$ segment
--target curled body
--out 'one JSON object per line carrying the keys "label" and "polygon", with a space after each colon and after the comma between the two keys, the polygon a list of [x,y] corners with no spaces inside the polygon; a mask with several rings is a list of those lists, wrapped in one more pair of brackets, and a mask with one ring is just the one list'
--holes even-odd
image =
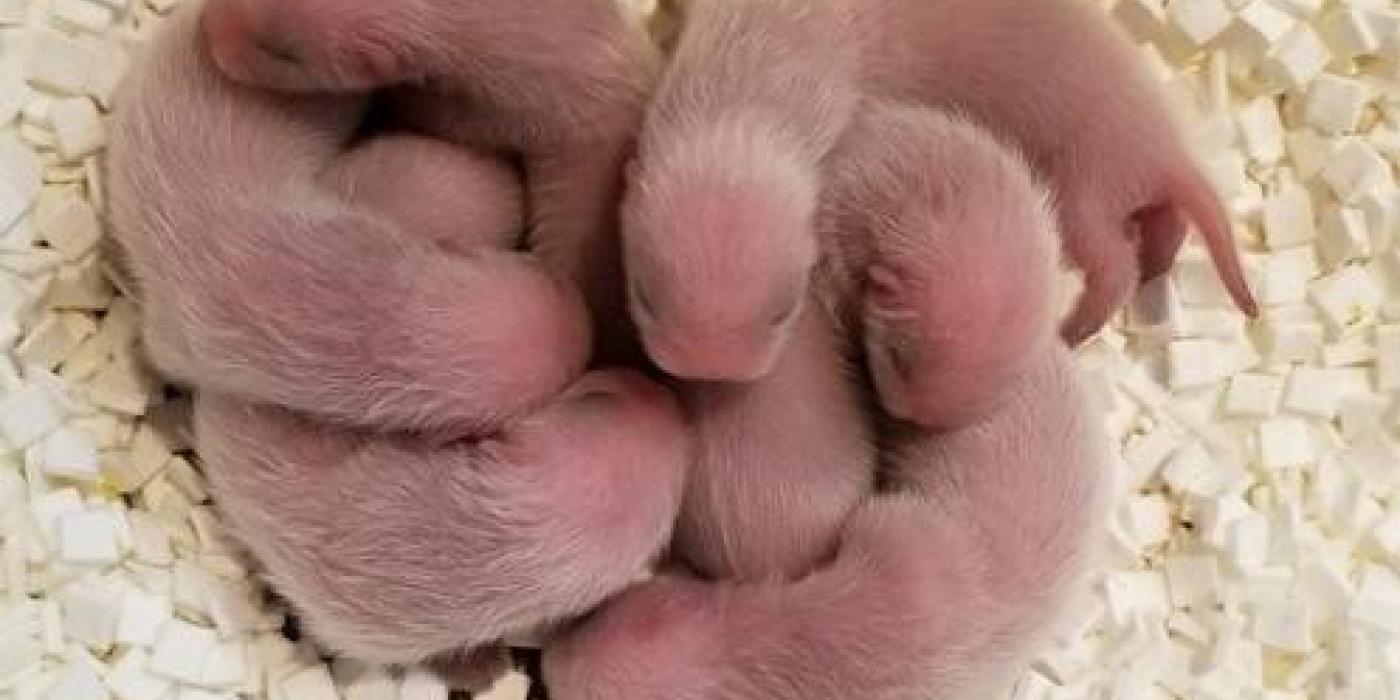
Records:
{"label": "curled body", "polygon": [[622,342],[627,329],[616,230],[617,206],[622,187],[622,172],[659,65],[659,54],[641,27],[628,19],[615,0],[546,0],[542,2],[430,0],[370,3],[353,0],[211,0],[203,24],[219,67],[238,82],[294,92],[331,93],[397,87],[396,114],[409,128],[457,143],[498,150],[520,157],[523,165],[530,248],[552,272],[579,285],[605,341]]}
{"label": "curled body", "polygon": [[841,528],[853,509],[873,491],[876,471],[872,421],[854,368],[848,364],[846,342],[839,328],[823,310],[812,304],[799,313],[792,337],[769,375],[749,383],[689,382],[679,388],[693,428],[695,447],[672,553],[706,577],[752,581],[785,580],[803,576],[833,554]]}
{"label": "curled body", "polygon": [[545,678],[553,696],[565,700],[838,700],[857,697],[875,700],[981,699],[998,696],[1052,628],[1066,602],[1083,588],[1100,522],[1105,446],[1070,353],[1058,345],[1045,350],[996,413],[973,425],[943,434],[911,427],[893,436],[889,458],[895,491],[873,497],[852,514],[833,562],[797,582],[711,583],[671,577],[637,585],[545,651]]}
{"label": "curled body", "polygon": [[649,356],[660,368],[686,381],[679,389],[695,429],[696,444],[673,554],[706,577],[755,581],[798,578],[831,556],[848,513],[873,490],[875,453],[870,419],[840,323],[811,302],[811,272],[818,259],[816,212],[823,181],[821,165],[850,123],[860,96],[854,87],[856,46],[840,40],[853,35],[845,14],[814,0],[701,0],[688,6],[671,56],[643,122],[622,208],[622,239],[632,315]]}
{"label": "curled body", "polygon": [[[590,330],[579,293],[524,254],[481,248],[480,242],[502,239],[518,216],[519,184],[486,157],[444,153],[426,140],[351,148],[369,100],[363,95],[305,96],[258,91],[230,81],[217,70],[197,27],[200,3],[189,3],[178,10],[129,75],[109,127],[109,182],[112,226],[141,303],[143,344],[157,368],[175,381],[242,398],[306,411],[334,422],[378,428],[487,432],[549,401],[580,374],[587,359]],[[474,198],[451,211],[484,213],[451,229],[452,214],[417,214],[404,193],[470,181]],[[404,168],[408,184],[379,169],[386,157],[457,168],[446,174],[424,167]],[[444,244],[471,250],[470,254],[443,255]],[[389,215],[410,214],[402,226]]]}
{"label": "curled body", "polygon": [[1086,290],[1063,327],[1064,337],[1075,343],[1096,332],[1127,298],[1140,280],[1155,277],[1169,269],[1192,221],[1199,228],[1224,283],[1239,306],[1251,315],[1258,310],[1243,273],[1227,213],[1186,147],[1167,98],[1142,65],[1130,42],[1095,3],[1078,0],[939,0],[840,0],[836,3],[862,13],[862,87],[873,96],[959,110],[1024,152],[1056,195],[1067,258],[1085,273]]}
{"label": "curled body", "polygon": [[195,407],[196,439],[220,512],[266,569],[270,580],[292,603],[309,632],[329,648],[369,662],[397,664],[433,660],[458,670],[491,660],[491,647],[504,637],[585,613],[636,579],[666,545],[678,509],[689,440],[677,402],[668,391],[630,371],[589,372],[548,406],[482,441],[434,441],[412,434],[388,435],[328,426],[286,409],[261,406],[210,391],[198,395]]}
{"label": "curled body", "polygon": [[814,217],[822,182],[820,166],[850,122],[860,97],[855,87],[857,49],[847,14],[819,0],[697,0],[687,6],[678,41],[642,127],[622,209],[622,232],[632,314],[650,358],[667,372],[685,379],[713,381],[752,381],[773,370],[808,298],[809,275],[817,257]]}
{"label": "curled body", "polygon": [[866,360],[883,408],[894,417],[931,428],[957,428],[990,413],[1053,339],[1054,307],[1052,295],[1059,254],[1058,230],[1050,193],[1036,181],[1027,162],[983,128],[961,118],[931,108],[886,102],[866,106],[826,165],[829,172],[819,227],[827,254],[823,270],[835,295],[833,307],[848,307],[852,325],[863,337]]}

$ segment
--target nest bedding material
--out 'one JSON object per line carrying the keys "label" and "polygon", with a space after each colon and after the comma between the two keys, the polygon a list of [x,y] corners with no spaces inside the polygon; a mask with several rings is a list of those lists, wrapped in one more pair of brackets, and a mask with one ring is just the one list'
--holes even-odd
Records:
{"label": "nest bedding material", "polygon": [[[1114,465],[1121,488],[1095,590],[1015,691],[1021,700],[1216,698],[1400,698],[1400,475],[1395,392],[1400,390],[1400,192],[1400,4],[1390,0],[1120,0],[1107,7],[1142,44],[1143,54],[1180,100],[1208,168],[1230,204],[1266,314],[1252,324],[1233,314],[1203,254],[1188,249],[1173,276],[1148,286],[1126,316],[1082,351],[1082,360],[1110,410],[1105,417],[1122,458]],[[183,424],[184,404],[164,391],[135,354],[135,308],[109,280],[102,250],[102,120],[131,49],[147,37],[176,0],[0,0],[0,472],[0,700],[216,700],[239,697],[279,700],[424,700],[447,697],[447,689],[431,674],[325,660],[311,645],[286,638],[286,612],[262,589],[254,565],[231,543],[212,508]],[[528,679],[515,672],[479,699],[523,699]]]}

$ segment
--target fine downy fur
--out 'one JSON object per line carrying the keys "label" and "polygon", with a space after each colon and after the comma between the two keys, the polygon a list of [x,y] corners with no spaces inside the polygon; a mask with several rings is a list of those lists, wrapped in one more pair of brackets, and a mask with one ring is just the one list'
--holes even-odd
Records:
{"label": "fine downy fur", "polygon": [[364,2],[360,0],[211,0],[204,24],[217,64],[232,78],[253,85],[307,92],[352,91],[401,85],[396,115],[415,130],[458,143],[508,151],[523,159],[531,248],[549,270],[580,285],[595,317],[604,349],[616,352],[628,335],[615,228],[622,167],[628,156],[660,59],[642,28],[629,21],[614,0],[482,0],[401,0],[393,2]]}
{"label": "fine downy fur", "polygon": [[643,125],[623,207],[623,242],[633,316],[650,357],[668,373],[692,380],[751,381],[772,371],[807,299],[808,276],[818,254],[812,221],[821,185],[819,166],[846,128],[857,104],[855,46],[842,40],[853,33],[844,14],[818,0],[698,0],[688,7],[677,45]]}
{"label": "fine downy fur", "polygon": [[[519,187],[507,165],[416,136],[385,136],[345,151],[365,107],[363,98],[314,99],[263,95],[227,83],[202,53],[192,4],[178,11],[127,86],[111,135],[114,223],[136,275],[146,342],[163,368],[196,387],[196,440],[222,514],[323,645],[375,663],[429,662],[457,681],[476,684],[500,669],[499,638],[580,614],[634,580],[667,541],[679,504],[689,439],[674,397],[632,372],[590,373],[559,394],[580,370],[588,349],[586,315],[579,301],[521,257],[499,252],[518,235]],[[478,443],[471,435],[489,426],[494,434]],[[432,434],[393,431],[397,428],[435,428]],[[201,183],[206,170],[223,179]]]}
{"label": "fine downy fur", "polygon": [[559,700],[980,700],[998,696],[1056,621],[1058,611],[1081,588],[1101,518],[1101,480],[1107,462],[1096,414],[1089,405],[1069,351],[1053,344],[1044,351],[999,409],[986,420],[946,434],[911,429],[893,437],[889,455],[896,492],[873,497],[852,515],[833,563],[796,582],[711,583],[668,577],[635,586],[546,650],[545,677],[552,696]]}
{"label": "fine downy fur", "polygon": [[1023,151],[1056,193],[1067,257],[1086,274],[1086,291],[1063,328],[1063,335],[1074,344],[1095,333],[1124,302],[1138,282],[1167,272],[1184,238],[1188,219],[1199,227],[1222,278],[1240,308],[1253,315],[1257,310],[1242,271],[1228,216],[1215,193],[1189,155],[1161,89],[1149,78],[1132,46],[1095,3],[1084,0],[835,0],[837,4],[863,14],[862,86],[870,95],[959,110]]}
{"label": "fine downy fur", "polygon": [[679,503],[689,439],[679,409],[669,392],[631,372],[588,373],[551,405],[483,441],[435,442],[416,435],[386,436],[318,425],[295,413],[205,392],[196,399],[196,439],[222,514],[319,641],[335,650],[375,663],[412,663],[491,645],[503,637],[584,613],[637,578],[667,542]]}
{"label": "fine downy fur", "polygon": [[[396,179],[376,170],[382,156],[345,151],[368,106],[364,96],[308,97],[257,92],[230,82],[216,70],[196,29],[199,4],[182,6],[130,76],[110,126],[109,177],[114,235],[126,255],[143,313],[143,340],[156,366],[174,380],[254,401],[281,405],[343,423],[383,429],[441,429],[456,432],[484,433],[550,400],[580,374],[587,357],[590,331],[577,291],[547,274],[526,255],[483,249],[464,255],[443,254],[443,236],[467,247],[498,238],[518,215],[518,193],[501,168],[464,155],[465,170],[441,176],[443,183],[473,181],[473,199],[439,215],[413,214],[406,222],[426,224],[422,232],[398,225],[375,206],[412,211]],[[428,186],[436,177],[420,169],[409,177]],[[452,218],[464,229],[454,238],[445,223]]]}
{"label": "fine downy fur", "polygon": [[865,109],[827,165],[831,182],[825,193],[820,226],[839,305],[851,305],[852,325],[863,333],[866,356],[883,408],[894,416],[930,428],[954,428],[989,414],[1053,338],[1054,310],[1051,296],[1059,249],[1056,224],[1048,193],[1034,181],[1028,165],[978,126],[928,108],[876,102]]}
{"label": "fine downy fur", "polygon": [[695,447],[673,553],[704,576],[752,581],[800,577],[833,553],[840,530],[851,510],[874,489],[875,457],[871,422],[853,368],[847,366],[845,340],[823,310],[813,305],[803,309],[787,345],[769,375],[748,384],[690,382],[679,389],[693,426]]}
{"label": "fine downy fur", "polygon": [[322,180],[347,200],[387,216],[407,234],[420,237],[455,255],[471,255],[482,249],[507,251],[517,248],[524,230],[523,199],[519,173],[502,160],[441,141],[406,133],[379,134],[333,161]]}
{"label": "fine downy fur", "polygon": [[807,304],[809,276],[817,251],[814,215],[821,186],[819,167],[849,122],[856,106],[854,51],[829,42],[849,32],[843,16],[812,0],[703,0],[688,8],[675,50],[644,123],[623,209],[623,241],[632,313],[651,359],[668,372],[690,381],[680,389],[695,428],[696,446],[674,549],[678,558],[705,576],[756,581],[799,577],[832,554],[840,528],[853,507],[872,490],[875,470],[871,427],[840,329],[821,307]]}

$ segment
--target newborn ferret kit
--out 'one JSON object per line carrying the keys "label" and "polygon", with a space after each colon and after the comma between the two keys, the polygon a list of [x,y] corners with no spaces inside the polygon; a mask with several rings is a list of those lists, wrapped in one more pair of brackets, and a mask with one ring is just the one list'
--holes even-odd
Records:
{"label": "newborn ferret kit", "polygon": [[1400,5],[1385,0],[457,0],[0,0],[0,571],[0,700],[771,700],[1384,699],[1400,690],[1400,316]]}

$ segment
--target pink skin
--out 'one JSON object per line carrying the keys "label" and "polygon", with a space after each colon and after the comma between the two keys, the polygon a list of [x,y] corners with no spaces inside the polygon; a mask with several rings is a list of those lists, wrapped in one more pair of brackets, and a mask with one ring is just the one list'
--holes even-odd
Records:
{"label": "pink skin", "polygon": [[354,0],[210,0],[203,25],[218,65],[232,78],[249,84],[301,92],[352,91],[406,85],[398,105],[401,117],[416,130],[458,143],[509,151],[522,156],[533,250],[550,270],[581,286],[608,348],[628,331],[615,231],[621,176],[660,58],[641,29],[628,22],[614,0],[476,0],[399,0],[383,3]]}
{"label": "pink skin", "polygon": [[678,406],[670,393],[630,371],[610,371],[587,374],[550,405],[483,441],[433,441],[409,434],[386,436],[328,427],[285,409],[258,406],[214,393],[200,394],[195,409],[196,442],[206,465],[215,499],[228,523],[268,571],[271,581],[294,605],[312,633],[332,649],[374,663],[412,663],[494,643],[503,637],[586,612],[636,579],[667,542],[680,501],[689,437]]}
{"label": "pink skin", "polygon": [[1199,169],[1192,162],[1161,91],[1145,70],[1130,43],[1094,3],[1077,0],[842,0],[837,4],[863,11],[867,45],[862,86],[873,95],[955,107],[1022,149],[1056,191],[1067,256],[1086,273],[1086,291],[1061,331],[1074,344],[1095,333],[1123,303],[1139,281],[1167,272],[1186,234],[1187,219],[1199,226],[1224,283],[1241,309],[1253,316],[1258,311],[1242,271],[1227,214]]}
{"label": "pink skin", "polygon": [[812,222],[821,185],[818,165],[838,141],[859,100],[854,86],[856,47],[834,39],[843,35],[845,17],[816,0],[700,0],[688,7],[678,43],[643,125],[623,207],[623,246],[629,281],[631,310],[651,359],[670,374],[691,380],[753,381],[772,371],[799,317],[817,250]]}
{"label": "pink skin", "polygon": [[1056,223],[1047,192],[1035,182],[1027,165],[978,126],[927,108],[890,104],[868,106],[829,163],[831,182],[825,194],[821,229],[833,254],[831,270],[847,297],[856,300],[868,364],[883,407],[893,416],[931,428],[956,428],[992,412],[1052,340],[1056,314],[1052,302],[1058,246]]}
{"label": "pink skin", "polygon": [[982,423],[949,433],[912,431],[894,437],[890,460],[899,492],[873,497],[851,517],[835,561],[803,580],[786,583],[705,583],[668,576],[633,588],[545,650],[545,680],[555,700],[909,700],[931,698],[977,700],[999,697],[1056,621],[1058,611],[1081,589],[1101,513],[1102,471],[1108,463],[1072,357],[1064,347],[1048,347],[1001,410]]}
{"label": "pink skin", "polygon": [[846,364],[843,341],[823,309],[812,305],[801,312],[790,342],[770,375],[749,384],[688,382],[681,390],[695,434],[695,459],[691,466],[672,553],[705,576],[740,580],[788,579],[803,575],[834,552],[839,532],[850,512],[874,488],[875,456],[872,428],[853,369]]}
{"label": "pink skin", "polygon": [[[143,306],[143,337],[150,357],[169,377],[213,391],[309,412],[335,422],[386,429],[432,429],[484,433],[548,401],[578,376],[587,359],[590,334],[586,312],[575,290],[542,271],[527,255],[482,250],[468,256],[445,255],[439,246],[451,217],[496,209],[480,219],[460,218],[456,246],[498,239],[515,215],[516,190],[496,166],[463,154],[464,171],[441,174],[421,169],[406,176],[431,189],[436,181],[475,181],[473,192],[498,202],[460,204],[440,219],[403,201],[413,188],[380,170],[374,144],[344,153],[367,105],[362,96],[308,98],[248,90],[223,78],[206,55],[195,27],[199,7],[181,10],[127,84],[110,127],[109,177],[113,225]],[[378,203],[427,224],[422,232],[398,226],[375,207]],[[346,190],[366,195],[347,202]]]}
{"label": "pink skin", "polygon": [[502,160],[433,139],[403,133],[379,135],[338,158],[325,173],[323,181],[352,202],[384,214],[408,232],[433,242],[448,252],[467,256],[480,249],[510,250],[518,247],[524,230],[523,197],[519,173]]}

